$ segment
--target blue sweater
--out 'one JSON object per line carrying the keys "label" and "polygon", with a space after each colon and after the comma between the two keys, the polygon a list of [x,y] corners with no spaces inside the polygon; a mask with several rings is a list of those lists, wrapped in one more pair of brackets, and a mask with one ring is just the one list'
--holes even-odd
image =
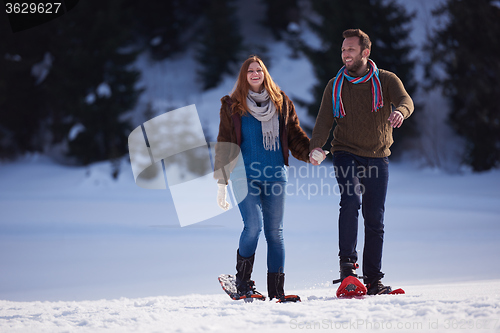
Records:
{"label": "blue sweater", "polygon": [[281,144],[276,150],[266,150],[263,145],[262,123],[249,113],[248,113],[240,119],[242,119],[242,135],[241,150],[245,166],[247,178],[263,181],[287,181],[287,172],[283,156]]}

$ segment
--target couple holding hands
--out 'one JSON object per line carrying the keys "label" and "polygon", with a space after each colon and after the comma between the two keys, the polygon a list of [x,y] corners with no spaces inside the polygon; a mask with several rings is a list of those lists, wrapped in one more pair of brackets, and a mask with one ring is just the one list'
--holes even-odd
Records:
{"label": "couple holding hands", "polygon": [[[340,279],[356,275],[358,257],[356,249],[358,233],[358,218],[360,207],[364,220],[365,237],[362,264],[363,276],[369,295],[390,293],[391,288],[382,284],[381,280],[384,275],[381,270],[384,231],[384,211],[388,180],[389,148],[393,142],[392,130],[401,126],[404,120],[410,116],[414,108],[412,100],[406,91],[401,81],[394,73],[378,68],[370,58],[371,44],[369,36],[359,29],[350,29],[343,32],[341,55],[344,65],[326,86],[311,139],[302,131],[293,103],[272,79],[260,57],[252,56],[243,63],[233,92],[221,99],[220,122],[217,143],[225,142],[238,145],[243,159],[246,172],[245,196],[239,197],[235,191],[244,227],[239,240],[236,268],[236,293],[242,298],[265,298],[256,289],[251,277],[258,240],[263,227],[268,248],[267,257],[267,283],[268,297],[282,302],[301,300],[297,295],[284,295],[284,275],[285,254],[283,234],[283,224],[289,152],[297,159],[318,166],[326,157],[327,152],[322,149],[335,122],[331,152],[335,169],[343,171],[335,173],[339,188],[346,188],[348,184],[364,191],[341,191],[338,225],[339,236]],[[228,209],[229,205],[226,200],[228,179],[233,175],[230,171],[215,173],[218,183],[217,202],[222,209]],[[215,170],[225,170],[231,155],[230,149],[221,149],[216,147]],[[368,168],[376,168],[376,173],[357,172]],[[273,186],[273,191],[265,191],[266,186]],[[274,170],[270,176],[263,168]]]}

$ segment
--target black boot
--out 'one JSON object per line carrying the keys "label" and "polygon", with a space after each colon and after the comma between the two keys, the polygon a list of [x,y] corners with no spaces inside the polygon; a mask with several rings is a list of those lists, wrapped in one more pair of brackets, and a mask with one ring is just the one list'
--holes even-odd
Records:
{"label": "black boot", "polygon": [[300,297],[296,295],[284,295],[284,285],[285,273],[268,273],[267,276],[268,295],[270,300],[274,298],[278,299],[278,302],[291,302],[289,301],[295,302],[300,301]]}
{"label": "black boot", "polygon": [[356,269],[360,267],[359,266],[356,262],[354,262],[350,259],[340,260],[340,280],[343,281],[346,277],[350,276],[359,277],[356,273]]}
{"label": "black boot", "polygon": [[274,298],[280,299],[284,294],[284,273],[267,273],[267,286],[269,299],[271,300]]}
{"label": "black boot", "polygon": [[253,270],[253,266],[254,262],[255,254],[250,257],[245,258],[240,255],[238,249],[237,254],[237,258],[236,271],[237,269],[236,278],[236,286],[239,294],[242,296],[252,297],[252,295],[262,295],[256,291],[254,287],[255,283],[251,279],[251,274]]}
{"label": "black boot", "polygon": [[367,294],[370,295],[376,295],[387,294],[391,293],[392,289],[390,286],[386,286],[381,283],[380,279],[370,282],[366,284],[367,290]]}

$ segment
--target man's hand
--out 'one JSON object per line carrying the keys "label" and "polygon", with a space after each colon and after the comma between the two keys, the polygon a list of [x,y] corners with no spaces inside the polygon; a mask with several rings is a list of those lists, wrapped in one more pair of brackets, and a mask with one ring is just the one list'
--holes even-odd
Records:
{"label": "man's hand", "polygon": [[393,111],[388,119],[388,120],[393,128],[400,128],[404,120],[404,117],[400,111]]}
{"label": "man's hand", "polygon": [[326,156],[328,153],[328,151],[323,151],[323,149],[319,148],[315,148],[310,152],[309,156],[310,162],[314,165],[320,165],[322,161],[326,158]]}

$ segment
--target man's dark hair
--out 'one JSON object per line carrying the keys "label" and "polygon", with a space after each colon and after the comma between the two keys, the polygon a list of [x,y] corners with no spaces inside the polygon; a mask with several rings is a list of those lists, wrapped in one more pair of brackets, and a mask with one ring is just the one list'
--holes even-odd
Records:
{"label": "man's dark hair", "polygon": [[344,31],[342,35],[344,38],[353,37],[359,37],[359,43],[361,47],[361,50],[367,49],[371,51],[371,41],[368,35],[360,29],[349,29]]}

